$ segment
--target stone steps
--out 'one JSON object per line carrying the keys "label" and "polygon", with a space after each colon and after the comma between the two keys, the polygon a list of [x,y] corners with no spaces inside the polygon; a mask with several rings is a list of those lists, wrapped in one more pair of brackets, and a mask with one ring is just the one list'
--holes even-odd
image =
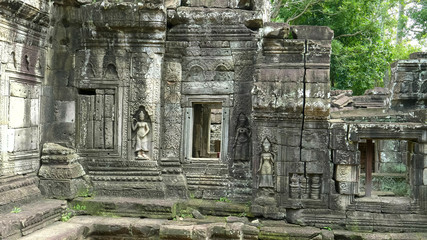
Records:
{"label": "stone steps", "polygon": [[10,211],[11,208],[31,202],[41,197],[41,193],[37,185],[38,179],[35,174],[30,174],[26,175],[4,176],[0,177],[0,212],[4,211],[6,212]]}
{"label": "stone steps", "polygon": [[88,174],[93,184],[94,191],[96,195],[109,196],[152,199],[165,198],[165,185],[156,161],[115,161],[91,162],[87,162],[88,168]]}
{"label": "stone steps", "polygon": [[78,224],[70,222],[64,223],[66,222],[56,222],[51,225],[47,227],[32,233],[24,237],[20,238],[20,240],[75,240],[86,239],[83,237],[87,234],[89,228],[82,224]]}
{"label": "stone steps", "polygon": [[38,201],[15,207],[16,213],[11,213],[12,208],[6,212],[1,212],[0,225],[0,239],[16,239],[29,234],[35,231],[45,227],[60,219],[66,206],[66,201],[60,200],[44,199]]}

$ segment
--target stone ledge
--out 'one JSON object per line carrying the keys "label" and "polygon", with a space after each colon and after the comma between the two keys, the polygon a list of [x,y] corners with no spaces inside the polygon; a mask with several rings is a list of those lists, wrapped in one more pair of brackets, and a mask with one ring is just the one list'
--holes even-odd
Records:
{"label": "stone ledge", "polygon": [[[22,1],[0,0],[0,7],[10,12],[13,16],[13,18],[20,18],[24,19],[30,22],[33,22],[47,28],[49,22],[48,9],[48,4],[45,3],[45,1]],[[2,11],[2,15],[6,13]],[[13,19],[14,22],[17,19]]]}
{"label": "stone ledge", "polygon": [[154,199],[146,199],[127,197],[108,197],[99,196],[91,198],[77,198],[68,203],[72,207],[78,205],[85,206],[85,210],[80,211],[84,214],[118,217],[139,217],[161,219],[172,219],[175,215],[175,208],[176,200]]}
{"label": "stone ledge", "polygon": [[175,10],[168,9],[167,12],[168,23],[173,25],[186,24],[193,24],[200,25],[209,24],[228,25],[243,24],[251,28],[259,28],[263,25],[261,12],[257,11],[250,11],[238,9],[222,8],[211,8],[189,7],[179,7]]}
{"label": "stone ledge", "polygon": [[37,177],[33,174],[26,175],[21,175],[0,177],[0,213],[4,211],[10,211],[11,208],[31,202],[41,197],[41,193],[37,186],[39,181]]}
{"label": "stone ledge", "polygon": [[244,214],[244,215],[251,216],[248,205],[244,204],[214,200],[191,199],[186,201],[184,200],[173,199],[169,200],[163,199],[144,199],[128,197],[113,197],[99,196],[91,198],[76,198],[69,203],[70,209],[74,209],[77,205],[86,207],[78,213],[96,216],[129,217],[139,217],[161,219],[171,219],[179,215],[179,211],[185,211],[189,209],[197,209],[203,214],[207,215],[224,216],[236,216]]}
{"label": "stone ledge", "polygon": [[19,239],[24,240],[43,240],[50,239],[48,240],[61,239],[81,239],[82,236],[86,235],[88,231],[88,227],[84,225],[80,224],[70,223],[57,222],[45,228],[28,235]]}
{"label": "stone ledge", "polygon": [[290,222],[302,225],[314,226],[319,228],[328,227],[335,229],[363,232],[404,232],[408,233],[419,232],[427,232],[427,215],[417,214],[396,214],[376,212],[350,211],[339,211],[320,209],[300,209],[302,210],[287,211],[286,219]]}
{"label": "stone ledge", "polygon": [[40,200],[40,201],[20,206],[16,206],[17,213],[8,212],[13,209],[11,209],[7,212],[1,212],[0,229],[0,239],[15,239],[29,234],[35,231],[45,227],[60,219],[64,209],[66,205],[66,202],[61,200]]}

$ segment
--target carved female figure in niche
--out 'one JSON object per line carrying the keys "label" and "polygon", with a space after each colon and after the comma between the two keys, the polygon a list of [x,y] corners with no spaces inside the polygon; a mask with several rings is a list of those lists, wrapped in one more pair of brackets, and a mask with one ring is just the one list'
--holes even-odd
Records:
{"label": "carved female figure in niche", "polygon": [[248,126],[248,120],[244,113],[240,113],[238,119],[236,134],[235,140],[233,145],[234,151],[234,160],[237,161],[249,161],[250,149],[251,130]]}
{"label": "carved female figure in niche", "polygon": [[135,149],[136,159],[149,159],[148,155],[147,154],[149,150],[148,144],[149,144],[148,140],[148,136],[147,136],[150,130],[148,123],[143,120],[145,120],[145,116],[144,111],[140,111],[139,116],[139,121],[135,118],[133,118],[132,125],[132,130],[137,132],[136,133],[136,140]]}
{"label": "carved female figure in niche", "polygon": [[259,187],[272,188],[274,187],[273,179],[274,165],[274,156],[271,149],[271,145],[270,141],[266,138],[263,142],[262,147],[263,147],[261,155],[260,164],[260,166],[258,170],[259,176]]}

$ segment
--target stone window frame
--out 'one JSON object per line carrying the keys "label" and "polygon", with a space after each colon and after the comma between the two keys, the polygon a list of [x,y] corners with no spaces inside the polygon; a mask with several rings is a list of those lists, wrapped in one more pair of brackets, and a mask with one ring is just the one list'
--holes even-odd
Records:
{"label": "stone window frame", "polygon": [[[182,105],[184,113],[183,143],[183,154],[182,158],[184,163],[190,163],[194,161],[200,161],[198,162],[209,161],[225,161],[228,154],[228,141],[230,118],[231,100],[229,95],[197,95],[193,96],[185,96]],[[193,128],[194,118],[193,103],[221,103],[222,107],[222,115],[221,138],[221,150],[219,158],[196,158],[192,157]]]}

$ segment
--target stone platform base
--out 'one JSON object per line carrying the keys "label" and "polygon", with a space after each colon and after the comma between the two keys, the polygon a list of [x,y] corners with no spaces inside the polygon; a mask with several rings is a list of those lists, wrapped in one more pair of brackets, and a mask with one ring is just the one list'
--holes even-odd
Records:
{"label": "stone platform base", "polygon": [[178,220],[145,219],[133,218],[113,218],[94,216],[78,216],[72,218],[67,222],[58,222],[48,227],[33,233],[21,239],[24,240],[33,240],[80,239],[121,239],[125,240],[136,239],[186,239],[190,240],[207,239],[246,239],[244,240],[257,239],[263,240],[272,239],[298,239],[302,240],[309,239],[361,239],[405,239],[409,240],[422,239],[427,239],[427,233],[359,233],[347,231],[328,229],[321,229],[313,227],[305,227],[289,224],[283,221],[256,221],[250,222],[245,218],[224,218],[215,217],[199,220],[191,218]]}
{"label": "stone platform base", "polygon": [[79,210],[81,214],[98,215],[116,217],[137,217],[161,219],[171,219],[176,215],[175,210],[175,206],[176,200],[154,199],[145,199],[125,197],[114,197],[96,196],[98,197],[84,198],[80,197],[73,200],[69,203],[70,209]]}
{"label": "stone platform base", "polygon": [[342,229],[359,232],[427,232],[427,215],[406,213],[406,214],[401,213],[399,214],[377,212],[357,211],[342,211],[323,209],[301,209],[299,210],[288,210],[286,213],[286,218],[289,222],[297,224],[319,227],[330,227],[334,229]]}
{"label": "stone platform base", "polygon": [[[24,205],[18,206],[7,211],[0,212],[0,239],[17,239],[23,236],[25,236],[45,227],[57,221],[61,218],[63,212],[66,207],[66,201],[58,200],[39,200],[39,201]],[[10,211],[14,210],[14,212]]]}
{"label": "stone platform base", "polygon": [[7,212],[15,206],[19,206],[28,203],[37,199],[41,198],[41,192],[37,186],[39,181],[35,174],[30,174],[26,175],[4,176],[0,177],[0,212]]}
{"label": "stone platform base", "polygon": [[162,199],[144,199],[125,197],[117,197],[95,196],[97,197],[83,198],[83,197],[72,200],[69,204],[69,208],[74,210],[79,209],[78,214],[102,216],[139,217],[161,219],[172,219],[182,213],[191,212],[194,208],[205,215],[226,216],[246,216],[251,217],[249,206],[245,204],[236,203],[228,201],[211,200],[191,199],[186,200],[172,199],[168,200]]}

